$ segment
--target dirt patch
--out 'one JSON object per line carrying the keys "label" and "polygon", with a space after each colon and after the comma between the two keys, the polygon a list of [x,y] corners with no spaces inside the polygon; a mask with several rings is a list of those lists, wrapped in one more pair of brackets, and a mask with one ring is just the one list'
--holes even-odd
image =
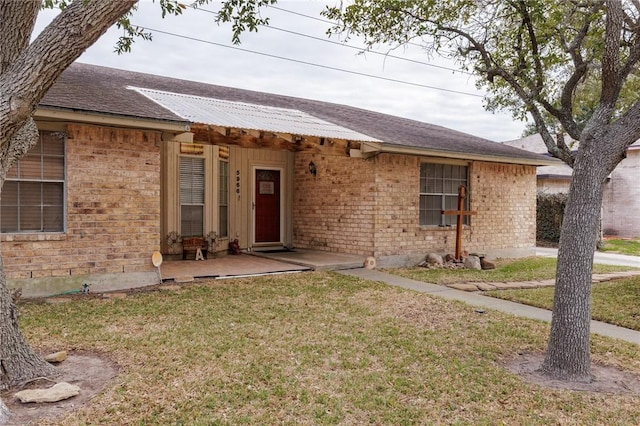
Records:
{"label": "dirt patch", "polygon": [[45,419],[55,419],[81,407],[89,401],[98,393],[102,391],[105,387],[116,375],[118,369],[115,363],[100,354],[79,352],[69,354],[68,358],[56,367],[60,375],[54,378],[56,383],[64,381],[79,386],[81,390],[80,394],[67,400],[54,403],[43,403],[39,404],[33,403],[23,404],[13,396],[16,392],[23,389],[46,388],[53,386],[54,382],[44,379],[40,379],[30,383],[19,389],[4,390],[0,395],[12,414],[7,425],[25,425]]}
{"label": "dirt patch", "polygon": [[634,374],[630,372],[622,370],[616,367],[593,363],[591,368],[594,379],[591,383],[573,382],[549,379],[538,371],[544,359],[544,354],[534,353],[526,353],[524,354],[519,354],[515,357],[507,360],[503,364],[505,368],[521,377],[525,381],[538,385],[544,388],[602,393],[634,395],[640,396],[640,376]]}

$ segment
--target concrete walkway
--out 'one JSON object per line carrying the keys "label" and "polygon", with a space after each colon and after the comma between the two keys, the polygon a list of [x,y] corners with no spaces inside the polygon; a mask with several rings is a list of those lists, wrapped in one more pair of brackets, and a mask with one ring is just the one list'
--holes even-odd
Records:
{"label": "concrete walkway", "polygon": [[[389,274],[381,271],[359,268],[349,270],[335,271],[342,274],[385,283],[395,286],[452,300],[457,300],[476,307],[491,309],[523,317],[550,322],[552,315],[551,311],[530,306],[494,298],[471,292],[458,290],[447,287],[418,281]],[[622,340],[640,345],[640,332],[612,325],[598,321],[591,321],[591,331],[594,333]]]}
{"label": "concrete walkway", "polygon": [[[594,263],[635,267],[640,268],[640,257],[620,254],[599,252],[596,251],[594,255]],[[542,247],[536,247],[535,251],[537,256],[552,257],[557,257],[558,249]]]}

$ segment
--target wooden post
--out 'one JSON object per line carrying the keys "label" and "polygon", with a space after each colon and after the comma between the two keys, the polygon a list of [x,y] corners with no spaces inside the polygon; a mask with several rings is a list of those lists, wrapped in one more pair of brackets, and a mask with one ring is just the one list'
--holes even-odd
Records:
{"label": "wooden post", "polygon": [[458,199],[457,210],[442,210],[440,214],[449,215],[457,215],[456,230],[456,238],[455,257],[457,261],[461,260],[462,250],[462,242],[463,220],[463,216],[474,215],[478,212],[472,211],[464,211],[464,201],[466,194],[466,189],[464,185],[460,185],[458,191]]}

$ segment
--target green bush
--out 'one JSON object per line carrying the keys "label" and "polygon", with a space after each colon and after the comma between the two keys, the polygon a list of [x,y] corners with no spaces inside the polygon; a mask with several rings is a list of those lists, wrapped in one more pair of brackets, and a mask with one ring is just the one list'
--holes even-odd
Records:
{"label": "green bush", "polygon": [[537,195],[537,225],[536,238],[538,242],[558,243],[559,241],[562,222],[567,200],[567,194],[563,193],[551,194],[539,192]]}

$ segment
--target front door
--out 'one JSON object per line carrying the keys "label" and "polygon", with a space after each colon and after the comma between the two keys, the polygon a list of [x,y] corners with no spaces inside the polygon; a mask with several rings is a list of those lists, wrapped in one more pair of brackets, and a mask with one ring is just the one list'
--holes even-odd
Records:
{"label": "front door", "polygon": [[281,243],[281,223],[280,170],[266,169],[255,169],[255,243]]}

